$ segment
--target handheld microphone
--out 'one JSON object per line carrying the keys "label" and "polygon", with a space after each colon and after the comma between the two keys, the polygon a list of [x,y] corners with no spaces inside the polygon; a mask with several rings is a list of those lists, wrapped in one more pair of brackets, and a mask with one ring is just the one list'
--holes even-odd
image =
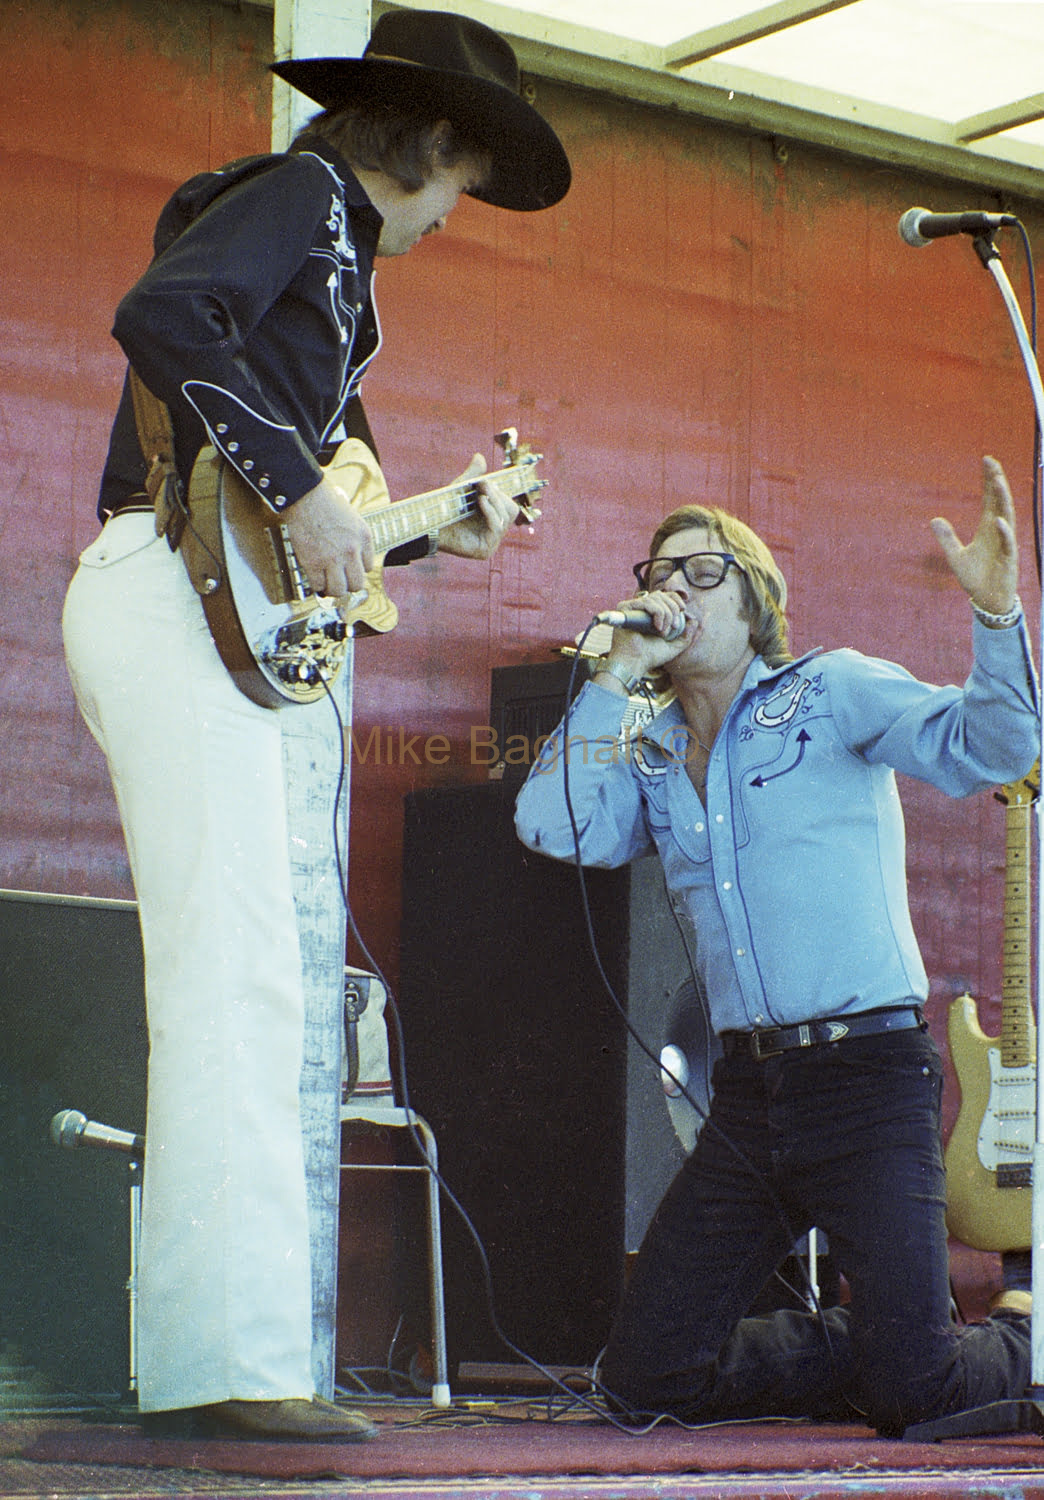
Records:
{"label": "handheld microphone", "polygon": [[140,1135],[116,1129],[91,1121],[79,1110],[67,1109],[58,1113],[52,1118],[50,1132],[53,1143],[70,1149],[85,1145],[124,1152],[140,1158],[144,1155],[145,1138]]}
{"label": "handheld microphone", "polygon": [[1001,227],[1011,227],[1018,223],[1017,217],[1012,214],[976,212],[933,213],[920,207],[913,207],[904,212],[899,221],[898,232],[903,241],[912,247],[924,247],[935,239],[961,233],[977,236],[991,235]]}
{"label": "handheld microphone", "polygon": [[[643,635],[659,634],[650,615],[642,610],[627,609],[627,610],[614,609],[603,611],[596,615],[596,621],[614,628],[630,630]],[[663,638],[669,642],[677,639],[683,634],[685,627],[685,618],[681,617]]]}

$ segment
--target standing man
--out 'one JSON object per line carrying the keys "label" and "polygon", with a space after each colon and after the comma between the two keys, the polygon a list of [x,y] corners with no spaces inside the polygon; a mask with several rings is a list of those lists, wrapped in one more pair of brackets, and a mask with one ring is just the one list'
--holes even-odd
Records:
{"label": "standing man", "polygon": [[[303,1033],[301,966],[289,869],[279,716],[241,694],[220,661],[183,562],[156,531],[130,387],[125,385],[100,486],[101,536],[84,553],[68,594],[64,624],[69,670],[81,710],[108,758],[133,874],[143,933],[150,1054],[139,1295],[139,1401],[142,1412],[168,1414],[151,1425],[265,1436],[339,1440],[370,1437],[372,1423],[312,1396],[309,1239],[298,1095]],[[310,586],[333,597],[361,588],[374,555],[368,528],[346,493],[325,476],[320,461],[343,434],[370,439],[357,388],[381,341],[370,281],[376,256],[401,255],[444,224],[462,192],[517,211],[552,206],[569,188],[569,164],[555,133],[522,97],[512,48],[486,26],[450,13],[400,11],[380,18],[363,57],[287,61],[274,70],[323,107],[285,153],[255,157],[193,178],[167,203],[156,230],[154,261],[117,310],[114,332],[138,378],[171,412],[177,477],[186,494],[195,457],[208,442],[252,489],[258,506],[282,515]],[[477,514],[387,558],[396,563],[436,550],[487,559],[518,511],[476,458],[467,472],[481,487]]]}
{"label": "standing man", "polygon": [[[960,797],[1025,775],[1037,753],[1037,689],[1018,596],[1013,505],[1000,465],[986,459],[981,523],[967,548],[941,518],[932,528],[972,607],[974,664],[964,688],[926,686],[894,664],[843,650],[790,657],[784,581],[766,545],[741,521],[713,507],[688,505],[666,517],[636,573],[641,592],[623,606],[649,615],[651,635],[621,629],[569,715],[568,767],[561,728],[545,747],[519,797],[516,827],[527,846],[563,860],[577,858],[563,783],[566,773],[582,863],[613,868],[655,848],[660,855],[674,908],[693,936],[697,968],[724,1054],[715,1067],[709,1119],[651,1223],[602,1363],[601,1380],[625,1411],[674,1414],[687,1421],[779,1415],[868,1422],[881,1432],[1024,1392],[1030,1373],[1030,1318],[1004,1308],[979,1325],[958,1329],[951,1322],[940,1120],[941,1066],[922,1014],[929,987],[909,916],[896,770]],[[850,1305],[825,1311],[744,1315],[797,1236],[822,1229],[851,1292]],[[676,695],[634,746],[617,743],[628,691],[650,672],[664,672]]]}

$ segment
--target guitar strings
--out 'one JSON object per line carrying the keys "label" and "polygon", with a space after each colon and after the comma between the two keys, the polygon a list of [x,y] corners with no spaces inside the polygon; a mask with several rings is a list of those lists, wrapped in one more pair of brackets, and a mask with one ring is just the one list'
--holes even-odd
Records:
{"label": "guitar strings", "polygon": [[[479,486],[477,476],[471,479],[459,481],[452,485],[396,502],[375,513],[362,512],[369,525],[378,550],[386,550],[391,545],[415,535],[422,533],[430,528],[432,522],[439,526],[473,515],[478,507]],[[515,464],[493,471],[490,477],[500,479],[512,477],[513,493],[524,493],[530,485],[522,485],[515,491],[514,479],[523,475],[523,464]]]}

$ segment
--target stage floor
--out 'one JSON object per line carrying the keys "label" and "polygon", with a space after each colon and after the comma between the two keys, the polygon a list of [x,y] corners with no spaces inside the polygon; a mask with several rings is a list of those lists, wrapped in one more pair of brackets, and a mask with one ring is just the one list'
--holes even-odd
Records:
{"label": "stage floor", "polygon": [[[379,1423],[379,1436],[371,1442],[349,1445],[144,1439],[129,1407],[47,1394],[51,1388],[0,1362],[0,1500],[105,1500],[109,1497],[187,1497],[309,1497],[362,1496],[378,1500],[485,1496],[495,1500],[652,1500],[657,1496],[698,1500],[926,1500],[973,1496],[975,1500],[1044,1500],[1044,1438],[1026,1431],[925,1443],[879,1439],[869,1428],[771,1421],[687,1429],[665,1423],[642,1435],[618,1430],[569,1398],[521,1388],[474,1372],[473,1395],[455,1392],[451,1409],[438,1412],[417,1395],[350,1400]],[[981,1317],[1000,1279],[996,1258],[954,1246],[954,1286],[964,1317]],[[573,1388],[590,1389],[582,1377]]]}
{"label": "stage floor", "polygon": [[90,1416],[10,1414],[0,1420],[0,1497],[103,1500],[107,1497],[313,1496],[317,1498],[360,1494],[385,1500],[480,1495],[502,1500],[569,1500],[587,1496],[618,1500],[686,1496],[720,1500],[816,1500],[972,1496],[979,1500],[1044,1500],[1044,1439],[1028,1432],[927,1443],[882,1440],[865,1428],[773,1422],[718,1425],[692,1430],[665,1423],[642,1435],[623,1432],[580,1411],[552,1410],[541,1399],[460,1399],[442,1413],[419,1401],[387,1400],[360,1403],[381,1427],[377,1439],[357,1445],[145,1439],[134,1422],[99,1422]]}

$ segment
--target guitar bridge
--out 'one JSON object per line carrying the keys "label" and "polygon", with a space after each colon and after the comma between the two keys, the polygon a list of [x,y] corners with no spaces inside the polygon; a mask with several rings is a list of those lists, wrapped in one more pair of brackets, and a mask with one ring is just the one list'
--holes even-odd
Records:
{"label": "guitar bridge", "polygon": [[999,1163],[996,1169],[996,1184],[999,1189],[1032,1188],[1032,1167],[1030,1163]]}

